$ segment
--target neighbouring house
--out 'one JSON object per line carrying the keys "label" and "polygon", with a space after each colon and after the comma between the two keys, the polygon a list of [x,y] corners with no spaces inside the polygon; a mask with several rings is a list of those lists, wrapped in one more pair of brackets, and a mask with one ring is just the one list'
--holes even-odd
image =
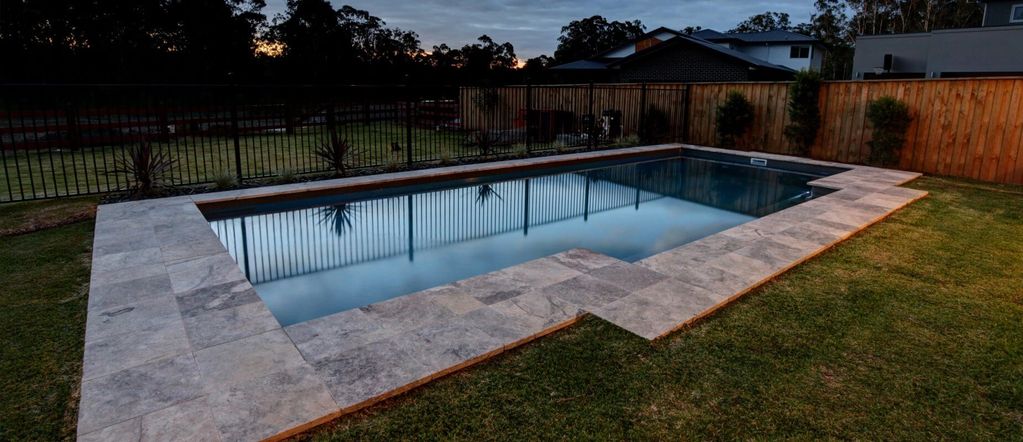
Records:
{"label": "neighbouring house", "polygon": [[731,43],[718,43],[663,27],[649,32],[634,40],[585,60],[580,60],[552,67],[551,71],[563,82],[723,82],[746,81],[771,81],[791,79],[796,70],[791,67],[771,62],[730,46]]}
{"label": "neighbouring house", "polygon": [[761,32],[739,33],[723,33],[710,29],[704,29],[691,34],[695,37],[719,44],[770,63],[787,67],[796,70],[820,70],[826,53],[824,47],[817,39],[803,34],[782,30],[776,30]]}
{"label": "neighbouring house", "polygon": [[951,29],[920,33],[862,36],[856,40],[852,79],[917,78],[942,78],[1023,75],[1023,0],[982,0],[985,12],[981,28]]}

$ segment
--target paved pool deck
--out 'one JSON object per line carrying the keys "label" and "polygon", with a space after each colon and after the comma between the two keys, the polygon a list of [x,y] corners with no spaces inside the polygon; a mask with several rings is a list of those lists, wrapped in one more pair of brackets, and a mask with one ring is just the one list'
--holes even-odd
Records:
{"label": "paved pool deck", "polygon": [[[674,144],[442,168],[100,206],[97,212],[78,428],[78,440],[199,440],[246,441],[284,438],[405,391],[575,323],[585,314],[594,314],[644,338],[657,339],[689,324],[927,194],[898,186],[919,177],[914,173],[772,155]],[[362,189],[417,181],[486,174],[511,168],[545,167],[570,162],[680,153],[683,148],[850,169],[810,183],[832,193],[631,264],[583,249],[575,249],[461,281],[281,328],[212,230],[197,205],[233,203],[247,199]]]}

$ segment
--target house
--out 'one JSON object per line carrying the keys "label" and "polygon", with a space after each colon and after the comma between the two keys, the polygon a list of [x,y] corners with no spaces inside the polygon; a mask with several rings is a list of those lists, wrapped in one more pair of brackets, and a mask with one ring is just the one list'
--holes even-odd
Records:
{"label": "house", "polygon": [[861,36],[856,41],[852,79],[916,78],[943,78],[989,76],[1023,75],[1023,0],[982,0],[984,4],[984,17],[980,28],[972,28],[939,30],[925,33]]}
{"label": "house", "polygon": [[551,72],[564,82],[702,82],[787,80],[792,78],[795,70],[787,66],[773,63],[733,48],[726,43],[716,43],[667,28],[661,27],[627,43],[599,54],[589,59],[571,62],[552,67]]}
{"label": "house", "polygon": [[695,37],[719,44],[759,59],[796,70],[820,70],[825,56],[825,49],[817,39],[803,34],[782,30],[774,30],[762,32],[738,33],[722,33],[709,29],[704,29],[691,34]]}

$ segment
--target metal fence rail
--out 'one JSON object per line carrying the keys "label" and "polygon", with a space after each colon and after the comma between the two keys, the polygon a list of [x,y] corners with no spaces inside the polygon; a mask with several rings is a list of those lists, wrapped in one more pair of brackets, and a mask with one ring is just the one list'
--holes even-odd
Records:
{"label": "metal fence rail", "polygon": [[130,175],[112,172],[131,147],[145,142],[175,159],[170,175],[174,185],[198,185],[233,179],[240,181],[329,171],[329,165],[314,154],[318,147],[336,137],[351,144],[350,168],[412,167],[427,162],[510,157],[580,147],[592,148],[636,145],[642,142],[677,141],[683,136],[687,87],[634,85],[628,88],[585,85],[504,87],[322,86],[136,85],[0,85],[0,202],[106,193],[124,189],[133,181]]}

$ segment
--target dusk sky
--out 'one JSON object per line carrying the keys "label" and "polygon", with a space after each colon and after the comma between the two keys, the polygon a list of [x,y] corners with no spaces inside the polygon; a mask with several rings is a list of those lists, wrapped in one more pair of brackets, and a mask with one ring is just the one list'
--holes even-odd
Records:
{"label": "dusk sky", "polygon": [[[572,20],[599,14],[610,20],[641,20],[648,30],[662,26],[678,29],[687,26],[700,26],[724,31],[751,15],[767,11],[788,12],[791,16],[793,24],[808,21],[813,8],[811,0],[738,1],[734,0],[505,0],[331,0],[335,7],[347,4],[370,13],[385,20],[389,26],[415,31],[419,34],[424,48],[428,50],[435,44],[445,43],[458,48],[485,33],[498,42],[510,41],[514,46],[518,57],[522,60],[542,54],[551,55],[556,47],[561,27]],[[268,0],[265,12],[270,19],[285,9],[286,0]]]}

